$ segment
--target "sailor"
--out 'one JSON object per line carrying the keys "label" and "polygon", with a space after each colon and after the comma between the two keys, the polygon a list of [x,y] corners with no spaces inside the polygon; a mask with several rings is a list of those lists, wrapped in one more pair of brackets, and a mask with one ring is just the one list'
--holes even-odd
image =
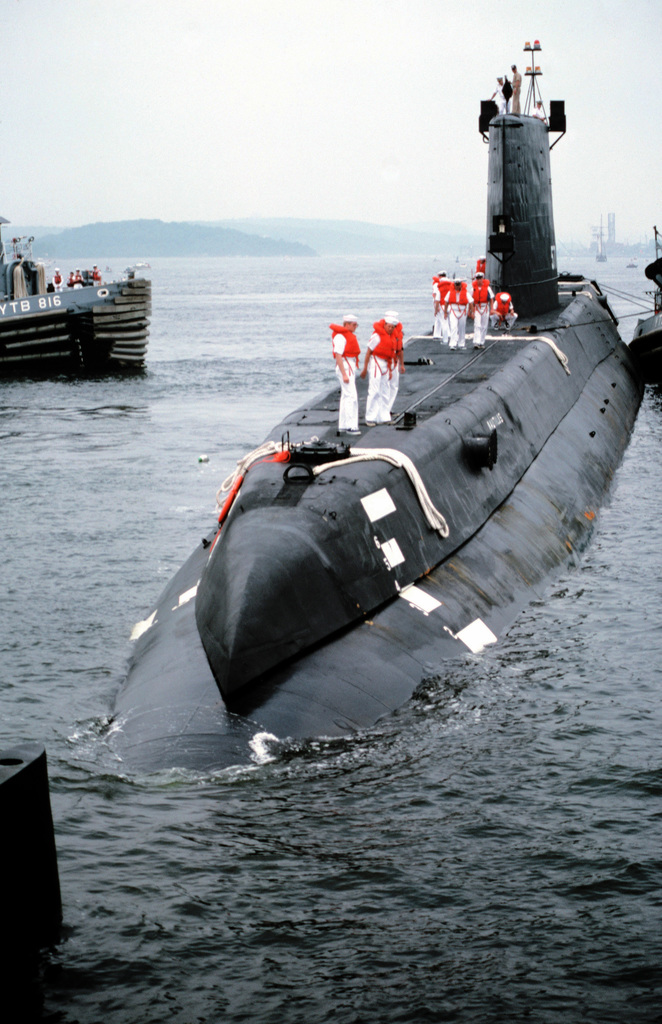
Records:
{"label": "sailor", "polygon": [[444,316],[444,307],[447,295],[452,285],[452,281],[448,277],[445,271],[441,271],[438,276],[433,277],[433,294],[435,318],[434,320],[433,337],[442,337],[442,344],[448,344],[449,340],[449,327],[447,319]]}
{"label": "sailor", "polygon": [[67,287],[69,288],[73,288],[74,286],[74,271],[72,270],[69,275],[67,282]]}
{"label": "sailor", "polygon": [[506,113],[507,101],[504,95],[503,90],[504,81],[502,77],[498,77],[497,80],[498,86],[491,98],[496,103],[498,110],[498,114],[502,115]]}
{"label": "sailor", "polygon": [[394,331],[399,322],[399,317],[386,314],[383,319],[372,324],[374,331],[368,343],[361,378],[365,378],[369,368],[368,389],[366,405],[366,422],[368,426],[390,422],[389,404],[390,400],[390,381],[394,359],[395,345]]}
{"label": "sailor", "polygon": [[474,279],[473,286],[474,324],[473,344],[474,348],[484,348],[490,312],[494,295],[490,286],[490,282],[484,276],[483,272],[477,271]]}
{"label": "sailor", "polygon": [[52,280],[53,288],[54,291],[62,291],[64,284],[60,269],[56,267],[54,273]]}
{"label": "sailor", "polygon": [[84,288],[84,283],[81,271],[79,268],[76,268],[73,280],[73,285],[74,289],[80,288]]}
{"label": "sailor", "polygon": [[92,278],[94,285],[100,285],[102,282],[102,277],[101,273],[96,264],[93,267]]}
{"label": "sailor", "polygon": [[473,305],[466,282],[456,278],[448,293],[444,310],[444,316],[448,321],[450,329],[449,349],[465,348],[465,336],[467,315],[473,315]]}
{"label": "sailor", "polygon": [[486,270],[486,256],[481,256],[476,260],[476,265],[474,277],[480,272],[485,276]]}
{"label": "sailor", "polygon": [[542,100],[537,100],[535,106],[532,116],[539,119],[547,126],[547,119],[544,112],[542,108]]}
{"label": "sailor", "polygon": [[513,74],[512,83],[513,92],[511,102],[511,112],[517,115],[521,115],[520,100],[522,78],[521,73],[518,72],[516,65],[512,65],[511,70]]}
{"label": "sailor", "polygon": [[392,370],[389,382],[388,411],[390,416],[398,392],[400,375],[405,373],[403,337],[403,328],[399,318],[399,314],[395,311],[391,310],[386,312],[385,319],[394,319],[397,321],[394,328],[392,336],[394,343],[394,353]]}
{"label": "sailor", "polygon": [[491,324],[494,329],[503,329],[510,330],[517,319],[510,294],[506,292],[498,292],[495,297],[492,308],[491,320]]}
{"label": "sailor", "polygon": [[342,325],[331,324],[333,352],[336,365],[335,372],[340,384],[340,396],[338,420],[338,433],[344,432],[358,434],[358,400],[355,377],[359,364],[360,347],[355,333],[358,322],[357,317],[351,313],[344,316]]}

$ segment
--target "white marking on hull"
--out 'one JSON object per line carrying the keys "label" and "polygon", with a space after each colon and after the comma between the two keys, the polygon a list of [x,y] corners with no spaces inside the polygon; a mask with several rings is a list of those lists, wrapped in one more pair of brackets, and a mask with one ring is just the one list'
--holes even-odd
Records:
{"label": "white marking on hull", "polygon": [[388,565],[391,569],[405,561],[405,558],[395,538],[392,539],[381,544],[381,550],[386,559]]}
{"label": "white marking on hull", "polygon": [[454,638],[459,640],[467,646],[472,653],[479,653],[486,645],[497,642],[497,637],[481,619],[477,619],[454,635],[448,627],[444,627]]}
{"label": "white marking on hull", "polygon": [[433,611],[440,607],[442,603],[429,594],[412,584],[403,589],[398,596],[407,600],[411,607],[418,609],[427,616]]}
{"label": "white marking on hull", "polygon": [[395,511],[396,507],[387,489],[382,487],[382,489],[367,496],[360,500],[370,521],[373,522]]}
{"label": "white marking on hull", "polygon": [[198,584],[196,583],[193,587],[186,591],[180,594],[177,605],[172,608],[173,612],[187,603],[195,597],[197,592]]}
{"label": "white marking on hull", "polygon": [[139,622],[134,625],[131,632],[130,639],[132,641],[136,640],[146,632],[155,622],[157,612],[155,609],[150,616],[145,620]]}

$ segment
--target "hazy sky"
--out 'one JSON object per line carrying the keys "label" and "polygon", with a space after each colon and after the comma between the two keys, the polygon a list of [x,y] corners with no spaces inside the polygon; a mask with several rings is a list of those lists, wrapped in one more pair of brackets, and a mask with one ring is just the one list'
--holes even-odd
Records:
{"label": "hazy sky", "polygon": [[481,100],[492,96],[496,75],[527,63],[524,42],[540,39],[543,99],[565,99],[569,131],[551,153],[557,236],[588,243],[591,225],[615,211],[617,239],[636,241],[662,220],[660,101],[662,94],[662,3],[658,0],[508,0],[0,0],[2,20],[1,214],[14,223],[65,226],[122,219],[207,220],[254,215],[363,220],[387,225],[442,219],[485,230],[487,150],[476,129]]}

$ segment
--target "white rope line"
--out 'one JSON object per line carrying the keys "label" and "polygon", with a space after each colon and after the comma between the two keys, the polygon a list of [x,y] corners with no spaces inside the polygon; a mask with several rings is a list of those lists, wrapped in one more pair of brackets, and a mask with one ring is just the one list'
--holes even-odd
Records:
{"label": "white rope line", "polygon": [[541,335],[534,340],[539,340],[545,342],[552,350],[563,367],[567,375],[571,374],[569,367],[569,362],[568,358],[556,344],[552,339]]}
{"label": "white rope line", "polygon": [[322,464],[313,468],[313,474],[317,476],[325,471],[361,462],[380,460],[388,462],[395,467],[404,469],[411,481],[428,524],[444,538],[449,537],[449,529],[445,518],[433,504],[418,470],[410,458],[397,450],[374,448],[367,449],[351,448],[352,455],[348,458],[333,462]]}
{"label": "white rope line", "polygon": [[222,503],[222,495],[228,492],[232,487],[237,479],[245,474],[253,463],[265,457],[282,451],[283,447],[282,442],[269,441],[258,447],[238,461],[235,470],[224,480],[216,494],[216,501],[219,508]]}
{"label": "white rope line", "polygon": [[[404,469],[411,481],[428,524],[444,538],[449,537],[449,529],[445,518],[434,505],[431,500],[421,476],[412,460],[401,452],[393,449],[367,449],[351,448],[352,455],[348,458],[326,463],[313,467],[313,475],[317,476],[324,471],[361,462],[381,460],[387,462],[395,467]],[[217,507],[222,505],[222,495],[230,491],[237,479],[245,474],[253,463],[268,456],[283,451],[283,442],[268,441],[238,461],[235,470],[224,480],[216,494]]]}

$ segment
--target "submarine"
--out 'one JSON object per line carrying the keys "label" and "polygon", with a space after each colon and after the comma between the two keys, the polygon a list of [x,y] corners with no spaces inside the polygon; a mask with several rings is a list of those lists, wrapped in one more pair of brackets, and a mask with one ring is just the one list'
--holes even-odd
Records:
{"label": "submarine", "polygon": [[551,190],[551,149],[565,132],[565,109],[560,101],[551,112],[549,125],[530,115],[498,114],[492,102],[482,102],[478,128],[488,154],[486,274],[495,290],[508,291],[519,316],[515,327],[488,330],[485,348],[451,349],[429,334],[412,335],[404,343],[405,366],[390,424],[360,424],[358,436],[337,435],[338,389],[317,394],[286,416],[222,483],[217,521],[168,585],[146,618],[135,627],[128,672],[117,697],[107,740],[114,755],[130,769],[149,772],[176,767],[200,772],[256,762],[275,744],[350,736],[368,729],[406,703],[423,684],[452,676],[458,665],[502,639],[515,618],[588,543],[599,510],[627,445],[643,393],[642,375],[618,332],[616,319],[597,281],[558,274]]}

